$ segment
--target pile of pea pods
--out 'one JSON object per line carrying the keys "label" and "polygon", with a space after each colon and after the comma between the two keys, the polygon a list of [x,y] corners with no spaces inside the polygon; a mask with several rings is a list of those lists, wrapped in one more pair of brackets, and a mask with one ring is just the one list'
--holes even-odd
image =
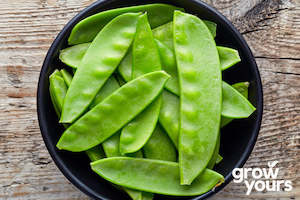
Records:
{"label": "pile of pea pods", "polygon": [[124,191],[134,200],[154,199],[154,194],[177,196],[191,196],[203,194],[221,184],[225,180],[222,175],[211,169],[223,159],[219,152],[220,142],[220,129],[235,119],[247,118],[255,111],[255,107],[248,101],[248,82],[242,82],[230,85],[222,80],[222,72],[241,61],[237,50],[216,45],[215,40],[217,26],[214,22],[203,20],[193,15],[184,12],[184,9],[165,4],[150,4],[146,5],[121,8],[101,12],[84,19],[75,25],[68,40],[70,47],[60,51],[59,59],[68,66],[60,70],[56,69],[49,78],[51,99],[60,123],[66,128],[57,144],[57,149],[75,152],[85,152],[90,159],[92,170]]}

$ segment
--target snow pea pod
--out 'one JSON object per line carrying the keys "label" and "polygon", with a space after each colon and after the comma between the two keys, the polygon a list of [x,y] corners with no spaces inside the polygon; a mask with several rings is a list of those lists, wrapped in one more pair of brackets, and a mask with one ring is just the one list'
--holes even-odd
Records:
{"label": "snow pea pod", "polygon": [[166,131],[176,148],[178,147],[178,143],[179,125],[179,108],[180,104],[179,102],[179,98],[171,93],[165,90],[164,90],[162,94],[162,101],[160,113],[159,117],[159,121],[162,126]]}
{"label": "snow pea pod", "polygon": [[224,70],[229,68],[237,63],[241,61],[238,51],[234,49],[226,47],[219,46],[217,47],[218,51],[220,60],[221,70]]}
{"label": "snow pea pod", "polygon": [[[249,82],[239,82],[241,83],[236,83],[231,86],[234,88],[241,94],[246,98],[248,99],[248,92]],[[230,123],[233,119],[234,118],[229,118],[222,116],[221,121],[221,128],[225,126]]]}
{"label": "snow pea pod", "polygon": [[220,125],[222,102],[222,81],[218,51],[213,37],[206,25],[198,17],[178,11],[174,11],[174,46],[178,68],[179,79],[181,91],[180,92],[180,117],[179,140],[179,160],[181,184],[185,185],[189,185],[198,175],[204,171],[213,154],[217,141]]}
{"label": "snow pea pod", "polygon": [[205,169],[201,175],[197,177],[191,185],[180,185],[179,167],[178,163],[174,162],[139,158],[119,157],[115,157],[113,158],[107,158],[91,163],[91,169],[105,179],[115,184],[131,188],[154,193],[176,196],[191,196],[203,194],[217,186],[224,180],[222,175],[209,169]]}
{"label": "snow pea pod", "polygon": [[175,56],[172,50],[168,48],[168,47],[158,40],[155,39],[159,52],[160,57],[163,68],[171,77],[166,84],[165,88],[175,94],[179,94],[179,84],[178,77],[177,66]]}
{"label": "snow pea pod", "polygon": [[80,44],[70,47],[66,48],[60,51],[59,58],[62,62],[71,67],[74,69],[76,69],[79,65],[80,63],[91,43],[82,43],[84,44]]}
{"label": "snow pea pod", "polygon": [[64,80],[60,75],[60,73],[57,69],[49,78],[50,85],[49,87],[50,95],[55,111],[59,118],[60,116],[62,107],[65,96],[67,92],[67,86]]}
{"label": "snow pea pod", "polygon": [[122,127],[134,118],[152,102],[161,92],[170,75],[162,71],[149,73],[131,81],[121,87],[83,116],[70,126],[63,134],[57,144],[57,148],[77,152],[87,150],[101,143],[118,131]]}
{"label": "snow pea pod", "polygon": [[170,5],[164,4],[147,4],[149,5],[144,5],[128,7],[114,9],[101,12],[93,15],[84,19],[75,25],[71,32],[70,36],[68,39],[68,43],[71,45],[84,43],[92,41],[96,36],[102,29],[108,23],[116,17],[122,14],[130,12],[147,12],[149,17],[149,22],[152,28],[154,28],[173,20],[173,14],[174,10],[183,10],[182,8],[178,8]]}
{"label": "snow pea pod", "polygon": [[244,96],[228,84],[225,82],[223,82],[223,98],[227,100],[222,102],[222,116],[233,118],[248,118],[256,109]]}
{"label": "snow pea pod", "polygon": [[[161,66],[159,54],[152,33],[150,25],[147,18],[147,12],[146,14],[141,15],[138,21],[135,38],[133,44],[133,57],[132,74],[132,78],[136,78],[147,73],[156,71],[161,70]],[[161,100],[159,96],[155,101],[150,104],[146,109],[130,122],[122,129],[120,140],[120,151],[122,155],[135,152],[139,150],[144,146],[151,136],[158,120],[160,109]]]}
{"label": "snow pea pod", "polygon": [[136,24],[138,19],[139,13],[128,13],[116,17],[101,30],[88,49],[79,65],[66,95],[61,116],[60,122],[65,123],[72,123],[86,110],[98,92],[106,81],[117,67],[127,51],[134,37],[136,29]]}
{"label": "snow pea pod", "polygon": [[176,150],[172,142],[165,132],[164,131],[159,125],[157,125],[151,137],[148,142],[147,142],[143,148],[143,151],[146,158],[150,159],[163,160],[168,161],[172,161],[176,162],[177,159]]}
{"label": "snow pea pod", "polygon": [[73,77],[72,76],[66,69],[61,69],[60,71],[63,78],[67,86],[69,87],[71,83]]}

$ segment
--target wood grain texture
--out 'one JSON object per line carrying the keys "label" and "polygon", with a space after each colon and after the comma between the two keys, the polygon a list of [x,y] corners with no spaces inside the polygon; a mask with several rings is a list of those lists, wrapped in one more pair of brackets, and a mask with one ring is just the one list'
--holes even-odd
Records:
{"label": "wood grain texture", "polygon": [[[0,200],[38,200],[42,199],[53,200],[90,199],[70,184],[57,168],[51,159],[42,140],[38,125],[36,111],[36,89],[39,73],[44,57],[54,38],[68,21],[81,10],[93,2],[93,0],[13,0],[9,1],[0,1],[0,83],[1,87],[0,98]],[[250,199],[269,200],[278,199],[282,200],[291,199],[300,199],[300,4],[299,0],[206,0],[206,2],[215,7],[231,20],[242,33],[253,51],[261,73],[264,90],[264,111],[262,127],[254,150],[245,167],[267,167],[267,161],[278,160],[280,171],[279,178],[292,180],[294,188],[292,192],[285,192],[269,193],[255,192],[250,196],[245,195],[246,187],[242,184],[231,183],[223,191],[210,199],[219,200],[243,200]]]}

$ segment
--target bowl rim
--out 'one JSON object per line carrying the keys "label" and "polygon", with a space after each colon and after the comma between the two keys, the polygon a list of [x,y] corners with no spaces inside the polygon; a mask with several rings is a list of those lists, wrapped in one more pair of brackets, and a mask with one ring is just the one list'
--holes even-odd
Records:
{"label": "bowl rim", "polygon": [[[65,163],[60,158],[55,151],[56,146],[49,142],[49,137],[45,128],[46,126],[45,118],[42,113],[40,108],[43,103],[43,89],[45,85],[46,72],[52,56],[55,52],[60,42],[66,34],[72,30],[76,23],[83,19],[86,14],[106,4],[107,4],[118,0],[100,0],[93,3],[86,8],[82,10],[71,19],[64,27],[56,37],[49,49],[46,56],[41,69],[38,82],[37,95],[37,112],[40,131],[47,149],[55,164],[66,178],[81,191],[90,197],[96,199],[108,199],[97,193],[87,186],[72,173],[68,169]],[[263,112],[263,92],[260,74],[253,54],[245,40],[241,34],[227,18],[217,10],[202,1],[196,0],[189,0],[190,2],[207,10],[222,21],[224,26],[230,30],[239,44],[243,49],[248,58],[254,74],[257,87],[255,88],[257,93],[257,103],[256,107],[257,117],[255,121],[255,126],[248,144],[241,157],[234,167],[237,168],[241,168],[248,159],[254,147],[260,130]],[[198,200],[207,198],[217,193],[225,187],[233,178],[232,172],[225,177],[224,183],[220,186],[201,195],[194,197],[190,197],[194,200]],[[143,1],[139,5],[145,4]]]}

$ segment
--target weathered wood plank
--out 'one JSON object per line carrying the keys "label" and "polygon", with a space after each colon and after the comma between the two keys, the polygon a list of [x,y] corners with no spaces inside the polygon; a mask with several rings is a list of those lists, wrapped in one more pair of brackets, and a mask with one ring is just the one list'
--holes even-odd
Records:
{"label": "weathered wood plank", "polygon": [[[47,199],[51,200],[90,199],[72,186],[56,167],[50,157],[43,143],[38,126],[36,112],[36,88],[40,69],[46,53],[54,38],[67,22],[82,9],[95,1],[89,0],[14,0],[10,1],[0,1],[0,83],[1,87],[0,94],[0,199],[8,199],[13,200],[22,199]],[[265,193],[254,192],[251,196],[245,196],[245,185],[231,183],[221,192],[211,199],[262,199],[295,199],[300,198],[300,98],[300,8],[298,0],[205,0],[218,9],[231,20],[244,35],[257,59],[263,82],[265,108],[262,127],[257,143],[254,150],[246,164],[247,167],[267,167],[267,161],[279,160],[280,173],[278,179],[292,179],[294,188],[293,192]]]}

